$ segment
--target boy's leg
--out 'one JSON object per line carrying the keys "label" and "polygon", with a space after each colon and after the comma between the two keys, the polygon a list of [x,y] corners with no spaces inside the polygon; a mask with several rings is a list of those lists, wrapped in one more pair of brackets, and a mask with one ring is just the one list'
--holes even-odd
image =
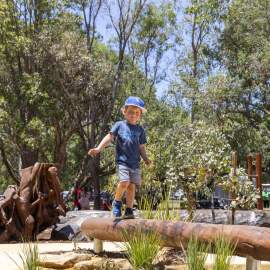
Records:
{"label": "boy's leg", "polygon": [[126,190],[127,192],[128,187],[130,183],[129,180],[124,180],[120,182],[119,182],[116,189],[115,194],[115,200],[120,201],[122,201],[123,194]]}
{"label": "boy's leg", "polygon": [[122,181],[118,183],[115,194],[115,198],[112,205],[112,212],[114,217],[121,217],[122,213],[121,214],[122,202],[122,197],[124,192],[126,191],[129,184],[129,182],[127,179],[126,181]]}
{"label": "boy's leg", "polygon": [[141,182],[141,173],[139,168],[135,169],[130,169],[130,183],[127,189],[127,193],[126,197],[127,201],[127,207],[124,216],[124,218],[128,219],[130,218],[134,218],[133,210],[133,206],[135,194],[136,186],[140,186]]}
{"label": "boy's leg", "polygon": [[134,199],[135,195],[135,184],[131,182],[130,182],[127,188],[126,195],[127,207],[129,208],[133,208]]}
{"label": "boy's leg", "polygon": [[125,213],[124,218],[134,218],[133,210],[133,206],[135,194],[136,186],[140,186],[141,182],[141,172],[139,168],[135,169],[130,169],[130,183],[127,189],[127,207]]}
{"label": "boy's leg", "polygon": [[135,190],[136,188],[134,183],[130,182],[130,183],[127,189],[126,194],[127,207],[125,211],[124,218],[129,219],[133,219],[134,217],[133,210],[133,206],[135,194]]}

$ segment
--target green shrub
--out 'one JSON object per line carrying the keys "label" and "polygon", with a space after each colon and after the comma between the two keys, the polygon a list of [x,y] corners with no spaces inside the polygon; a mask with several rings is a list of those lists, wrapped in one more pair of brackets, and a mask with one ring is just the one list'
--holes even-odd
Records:
{"label": "green shrub", "polygon": [[234,244],[225,238],[225,237],[221,235],[216,238],[214,245],[216,255],[215,260],[213,266],[213,270],[229,270],[231,258],[234,253],[236,246],[236,244]]}
{"label": "green shrub", "polygon": [[40,267],[39,266],[39,257],[38,244],[27,241],[24,240],[23,244],[22,249],[19,253],[19,255],[22,265],[22,267],[12,258],[9,256],[12,261],[17,265],[20,270],[39,270],[42,268]]}
{"label": "green shrub", "polygon": [[149,196],[145,196],[141,198],[140,205],[141,210],[140,212],[142,217],[146,219],[150,219],[169,220],[179,220],[180,218],[179,211],[181,210],[175,208],[173,204],[171,207],[171,198],[170,200],[171,194],[171,187],[167,193],[166,193],[164,198],[159,204],[156,210],[155,211],[154,206],[155,204],[154,199]]}
{"label": "green shrub", "polygon": [[209,246],[205,244],[200,242],[195,236],[192,236],[188,243],[188,246],[186,252],[186,260],[188,268],[188,270],[204,270],[205,268],[205,263],[207,258],[207,254],[209,251]]}
{"label": "green shrub", "polygon": [[131,264],[135,270],[141,270],[143,269],[148,270],[153,269],[152,263],[158,252],[160,248],[161,241],[158,235],[154,232],[149,231],[147,232],[138,229],[131,233],[126,231],[122,231],[123,238],[125,242],[124,246],[126,249],[128,259]]}

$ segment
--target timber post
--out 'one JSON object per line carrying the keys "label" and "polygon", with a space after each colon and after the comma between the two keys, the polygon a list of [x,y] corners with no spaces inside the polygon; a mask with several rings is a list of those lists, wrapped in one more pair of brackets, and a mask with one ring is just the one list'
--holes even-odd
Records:
{"label": "timber post", "polygon": [[263,210],[262,188],[262,155],[261,153],[257,153],[255,159],[255,173],[254,175],[253,164],[253,159],[252,155],[248,155],[247,157],[248,175],[249,179],[253,182],[253,177],[257,178],[256,179],[256,187],[259,191],[260,198],[258,199],[257,204],[257,209],[259,210]]}
{"label": "timber post", "polygon": [[94,252],[97,254],[101,253],[102,251],[103,253],[103,241],[99,239],[95,238],[94,239]]}
{"label": "timber post", "polygon": [[261,261],[259,261],[255,259],[250,256],[247,256],[246,259],[246,270],[260,270]]}
{"label": "timber post", "polygon": [[256,156],[256,188],[259,189],[260,198],[258,200],[257,207],[259,210],[263,210],[262,190],[262,155],[259,153],[257,153]]}

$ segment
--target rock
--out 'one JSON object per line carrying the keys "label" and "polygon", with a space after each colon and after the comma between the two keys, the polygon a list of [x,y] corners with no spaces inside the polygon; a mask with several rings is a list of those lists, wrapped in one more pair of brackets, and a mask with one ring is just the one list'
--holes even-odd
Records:
{"label": "rock", "polygon": [[121,270],[131,270],[133,269],[127,259],[111,259],[99,257],[94,257],[90,260],[86,261],[82,261],[75,264],[73,269],[76,270],[102,270],[106,269]]}
{"label": "rock", "polygon": [[73,224],[77,224],[79,227],[83,221],[87,218],[92,217],[94,218],[99,217],[109,217],[111,216],[111,212],[110,211],[96,210],[82,210],[78,211],[69,211],[67,212],[65,218],[64,216],[60,216],[60,220],[59,224],[68,224],[72,223]]}
{"label": "rock", "polygon": [[93,270],[102,269],[102,265],[105,263],[107,259],[99,257],[94,257],[90,260],[85,261],[81,261],[75,264],[73,268],[75,270]]}
{"label": "rock", "polygon": [[[67,240],[84,241],[88,241],[88,240],[84,235],[80,234],[80,226],[83,221],[87,218],[92,217],[110,217],[111,213],[109,211],[91,210],[81,210],[79,211],[70,211],[66,213],[66,216],[60,216],[60,221],[53,229],[51,235],[51,240]],[[48,240],[50,239],[45,239]]]}
{"label": "rock", "polygon": [[47,228],[41,232],[37,235],[37,239],[38,241],[43,240],[49,240],[51,239],[51,235],[52,233],[53,227],[48,227],[50,228]]}
{"label": "rock", "polygon": [[72,241],[79,242],[89,242],[90,240],[87,236],[83,235],[80,231],[75,237],[74,235],[74,239],[73,237]]}
{"label": "rock", "polygon": [[187,265],[172,265],[168,266],[165,266],[165,270],[188,270],[188,269]]}
{"label": "rock", "polygon": [[[56,269],[50,268],[42,268],[42,270],[54,270]],[[74,270],[73,267],[71,268],[67,268],[64,270]]]}
{"label": "rock", "polygon": [[47,268],[58,269],[64,269],[71,268],[77,263],[81,261],[91,260],[93,256],[94,255],[86,254],[81,254],[70,252],[66,252],[68,253],[56,254],[43,254],[41,255],[41,259],[39,263],[39,266]]}
{"label": "rock", "polygon": [[[270,212],[261,210],[236,210],[235,215],[235,225],[246,225],[266,227],[270,227]],[[192,222],[198,223],[202,223],[223,224],[231,224],[232,210],[215,209],[214,212],[215,216],[215,220],[213,220],[212,214],[211,210],[207,209],[201,209],[196,211]],[[180,210],[180,216],[183,221],[187,216],[187,210]]]}
{"label": "rock", "polygon": [[181,265],[185,263],[185,256],[182,250],[170,247],[163,247],[158,253],[154,260],[153,264],[157,266],[162,265]]}
{"label": "rock", "polygon": [[71,223],[69,224],[57,224],[53,229],[51,235],[51,239],[54,240],[71,240],[80,232],[80,228],[77,224]]}
{"label": "rock", "polygon": [[127,259],[111,259],[111,262],[112,260],[115,264],[115,265],[119,266],[119,269],[124,270],[131,270],[133,269],[131,265]]}

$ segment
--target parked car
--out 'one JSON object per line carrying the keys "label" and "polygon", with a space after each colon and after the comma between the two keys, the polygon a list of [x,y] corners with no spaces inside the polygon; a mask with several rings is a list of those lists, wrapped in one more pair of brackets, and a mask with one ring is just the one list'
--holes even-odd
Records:
{"label": "parked car", "polygon": [[[211,199],[201,199],[197,201],[197,207],[200,209],[209,209],[213,206],[212,205]],[[213,205],[215,209],[219,209],[224,207],[222,202],[218,199],[220,198],[215,198],[214,197],[213,202],[214,205]]]}
{"label": "parked car", "polygon": [[68,198],[70,191],[62,191],[60,194],[64,202],[65,202],[69,199]]}
{"label": "parked car", "polygon": [[177,190],[173,193],[172,194],[172,198],[175,199],[179,200],[183,199],[184,195],[184,194],[183,190],[179,189]]}

